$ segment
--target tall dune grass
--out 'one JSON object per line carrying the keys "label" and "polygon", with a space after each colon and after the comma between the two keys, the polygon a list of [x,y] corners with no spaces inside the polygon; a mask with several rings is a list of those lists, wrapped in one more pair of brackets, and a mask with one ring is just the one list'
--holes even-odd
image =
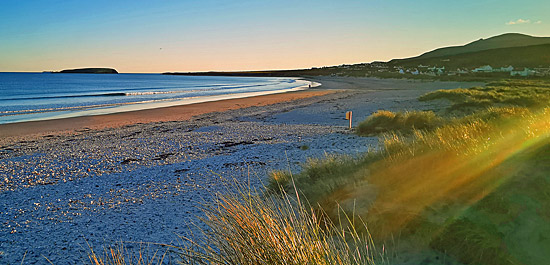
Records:
{"label": "tall dune grass", "polygon": [[379,110],[358,125],[355,131],[360,135],[372,135],[392,131],[398,131],[405,133],[415,130],[429,130],[437,127],[443,125],[444,121],[441,117],[438,117],[433,111],[411,111],[394,113],[389,111]]}
{"label": "tall dune grass", "polygon": [[378,252],[368,234],[364,235],[358,233],[354,227],[360,222],[343,214],[343,221],[337,224],[328,219],[323,212],[308,206],[306,202],[302,201],[299,195],[291,196],[284,192],[277,196],[263,196],[264,192],[254,192],[243,186],[238,185],[228,194],[218,194],[215,203],[204,207],[205,219],[208,229],[202,231],[202,234],[194,237],[182,237],[183,245],[178,250],[184,264],[372,264],[385,264],[387,260],[383,253]]}
{"label": "tall dune grass", "polygon": [[139,249],[136,251],[130,251],[121,241],[114,246],[103,248],[102,252],[95,251],[92,246],[88,245],[89,249],[87,253],[89,263],[85,264],[94,265],[162,265],[169,259],[168,252],[169,248],[162,251],[158,248],[154,251],[147,249],[149,244],[145,243],[139,243]]}

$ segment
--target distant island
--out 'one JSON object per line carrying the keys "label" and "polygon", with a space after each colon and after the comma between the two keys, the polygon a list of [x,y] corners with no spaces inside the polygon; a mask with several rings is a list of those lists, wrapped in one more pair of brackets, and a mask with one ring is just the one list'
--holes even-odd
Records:
{"label": "distant island", "polygon": [[49,72],[52,73],[75,73],[94,74],[118,74],[117,70],[110,68],[81,68],[77,69],[68,69],[57,72]]}

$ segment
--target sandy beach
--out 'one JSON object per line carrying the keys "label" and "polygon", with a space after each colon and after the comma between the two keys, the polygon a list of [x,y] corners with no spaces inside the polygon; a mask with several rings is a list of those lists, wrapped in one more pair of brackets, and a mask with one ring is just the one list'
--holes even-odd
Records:
{"label": "sandy beach", "polygon": [[347,128],[348,121],[344,119],[346,111],[353,111],[354,125],[379,109],[393,110],[410,109],[439,109],[444,102],[417,102],[416,97],[436,89],[467,87],[477,84],[453,82],[429,82],[356,78],[320,77],[311,80],[324,84],[320,87],[306,91],[107,115],[15,124],[0,125],[0,253],[0,264],[19,264],[25,255],[24,265],[46,263],[45,256],[55,264],[81,264],[85,260],[88,243],[97,249],[122,241],[131,250],[140,250],[139,242],[176,243],[179,235],[193,231],[193,223],[200,227],[198,204],[210,201],[214,192],[224,192],[223,180],[251,181],[253,186],[261,185],[269,171],[279,169],[299,170],[299,165],[311,157],[323,157],[326,153],[356,155],[376,146],[378,139],[371,137],[359,137]]}

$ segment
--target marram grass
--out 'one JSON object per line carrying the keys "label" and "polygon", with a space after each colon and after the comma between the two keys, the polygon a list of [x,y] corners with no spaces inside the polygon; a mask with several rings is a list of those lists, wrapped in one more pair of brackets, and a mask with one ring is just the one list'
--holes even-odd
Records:
{"label": "marram grass", "polygon": [[314,209],[301,200],[299,196],[291,196],[284,192],[279,195],[259,195],[265,192],[255,193],[239,185],[231,194],[218,194],[216,202],[203,208],[206,217],[203,221],[207,224],[209,229],[202,231],[202,235],[192,238],[182,237],[183,245],[179,250],[183,264],[365,264],[383,264],[387,262],[383,254],[377,250],[368,234],[362,235],[357,232],[352,224],[355,220],[344,217],[344,222],[338,225],[334,223],[322,212]]}
{"label": "marram grass", "polygon": [[395,113],[390,111],[379,110],[358,125],[356,129],[357,134],[365,136],[374,135],[381,133],[393,131],[399,131],[404,133],[413,131],[414,130],[430,130],[443,125],[444,120],[431,111],[415,111],[399,112]]}
{"label": "marram grass", "polygon": [[169,261],[168,248],[161,252],[159,247],[154,252],[147,248],[151,245],[150,244],[144,243],[139,243],[139,247],[136,251],[132,251],[125,246],[123,242],[120,242],[115,245],[110,247],[104,247],[102,253],[94,250],[92,246],[88,245],[88,250],[87,254],[89,263],[85,264],[96,265],[158,265],[165,264]]}

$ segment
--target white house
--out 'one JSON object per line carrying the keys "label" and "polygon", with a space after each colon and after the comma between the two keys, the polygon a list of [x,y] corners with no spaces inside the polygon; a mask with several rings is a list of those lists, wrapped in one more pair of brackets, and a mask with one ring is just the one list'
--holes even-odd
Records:
{"label": "white house", "polygon": [[474,69],[473,72],[477,72],[475,73],[482,72],[493,72],[493,68],[489,65],[484,65],[486,66],[482,66]]}
{"label": "white house", "polygon": [[436,66],[428,68],[428,70],[438,75],[440,75],[444,73],[445,69],[444,65],[443,67],[437,67]]}
{"label": "white house", "polygon": [[523,76],[523,77],[535,75],[534,74],[537,72],[528,68],[524,68],[524,70],[522,71],[511,71],[510,74],[512,76]]}
{"label": "white house", "polygon": [[500,68],[500,72],[510,72],[514,70],[514,67],[510,65],[511,66],[506,67],[502,67]]}
{"label": "white house", "polygon": [[550,76],[550,68],[544,68],[541,67],[533,69],[536,71],[536,75],[539,76]]}

